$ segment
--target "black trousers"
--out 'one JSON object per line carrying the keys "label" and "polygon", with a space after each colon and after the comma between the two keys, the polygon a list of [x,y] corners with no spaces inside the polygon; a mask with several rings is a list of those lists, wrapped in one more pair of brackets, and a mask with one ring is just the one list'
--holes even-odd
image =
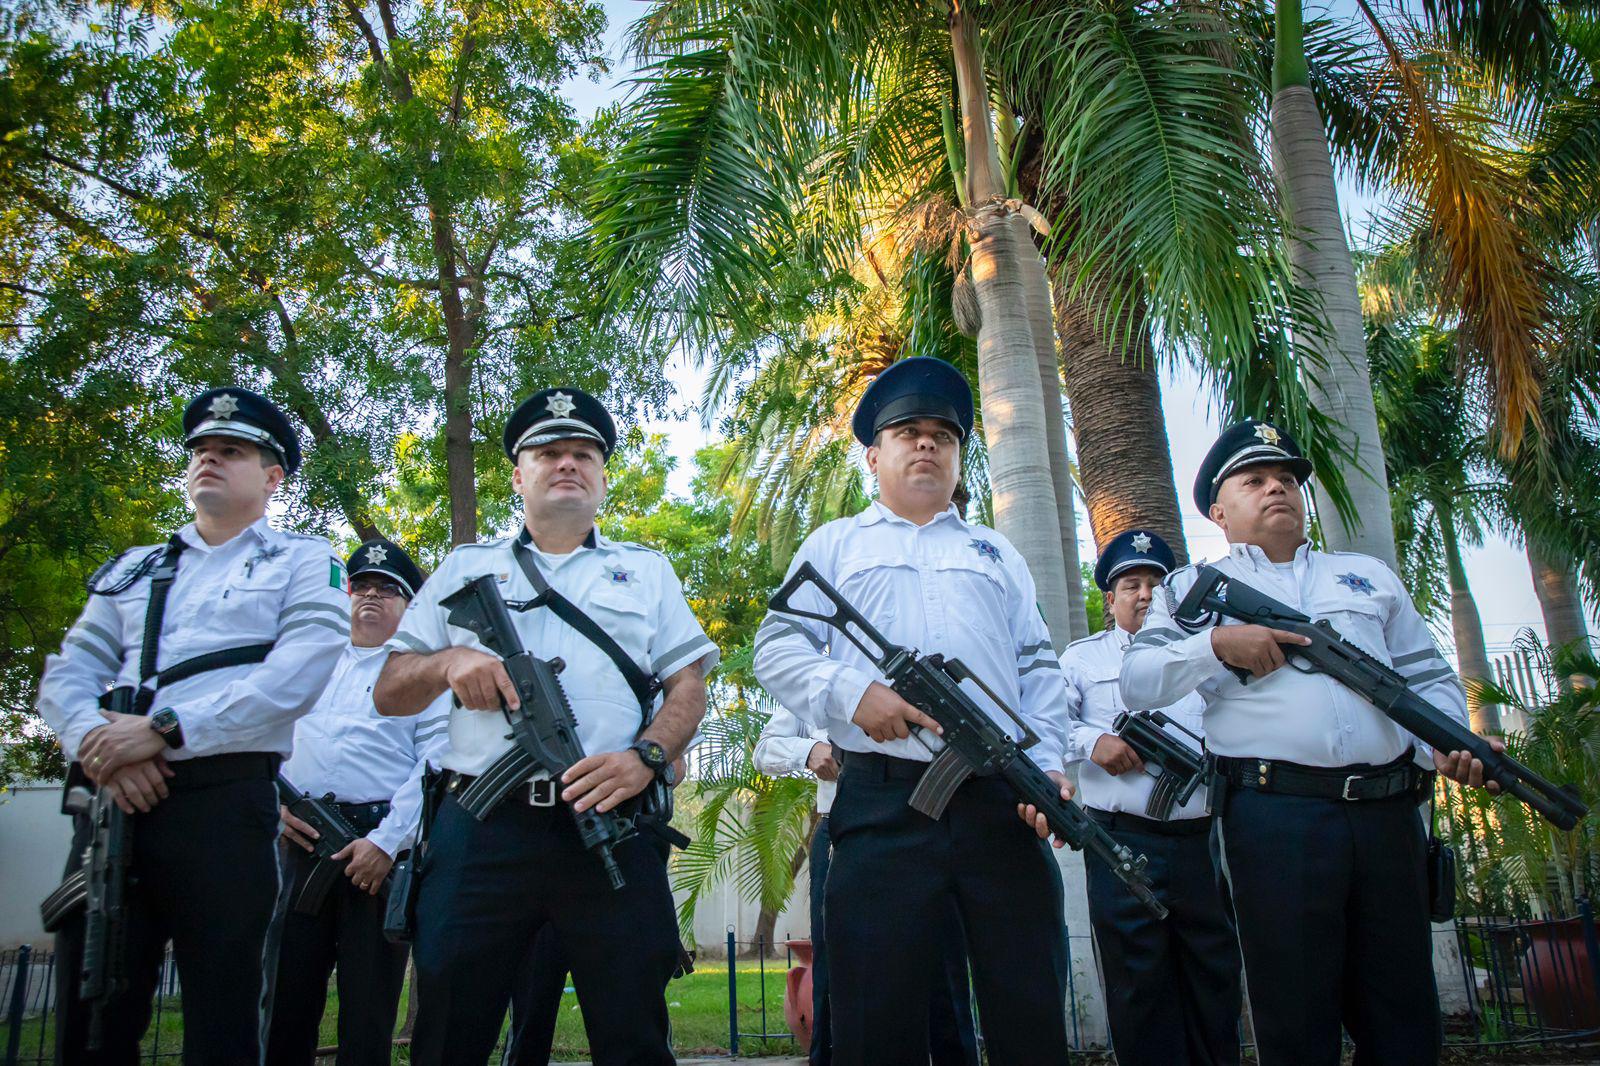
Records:
{"label": "black trousers", "polygon": [[635,833],[613,851],[627,885],[613,891],[598,860],[583,847],[568,807],[535,808],[509,798],[479,824],[451,796],[440,805],[422,867],[414,961],[420,1006],[413,1036],[412,1063],[457,1066],[485,1063],[495,1046],[517,976],[543,926],[552,925],[571,970],[596,1066],[673,1063],[664,991],[678,960],[675,911],[660,851]]}
{"label": "black trousers", "polygon": [[[244,760],[227,756],[171,763],[176,775],[167,782],[171,794],[147,814],[135,814],[126,924],[127,989],[103,1011],[103,1044],[98,1053],[86,1050],[90,1010],[77,996],[84,930],[82,911],[62,928],[56,939],[57,1064],[134,1064],[141,1062],[139,1045],[152,1017],[153,999],[167,942],[171,942],[182,991],[183,1057],[186,1066],[237,1066],[259,1062],[265,941],[278,888],[277,854],[278,804],[265,755],[246,760],[263,769],[240,777],[225,769]],[[88,827],[80,818],[67,871],[77,870]]]}
{"label": "black trousers", "polygon": [[899,760],[861,759],[847,755],[830,821],[833,850],[826,885],[826,938],[834,1061],[844,1066],[925,1066],[929,1061],[930,1004],[935,986],[945,976],[943,939],[950,937],[950,905],[956,906],[971,967],[989,1063],[993,1066],[1044,1066],[1068,1061],[1066,1020],[1067,956],[1059,871],[1046,846],[1017,817],[1010,789],[998,779],[973,779],[958,789],[942,819],[933,821],[906,805],[916,782],[895,775]]}
{"label": "black trousers", "polygon": [[266,1059],[269,1066],[310,1066],[314,1062],[330,975],[336,971],[338,999],[337,1066],[388,1066],[392,1057],[392,1042],[405,973],[408,945],[388,943],[382,932],[386,897],[362,892],[343,876],[330,890],[318,915],[296,914],[291,906],[294,895],[315,862],[310,855],[297,845],[281,841],[283,887],[274,921],[278,950]]}
{"label": "black trousers", "polygon": [[1359,803],[1271,794],[1240,788],[1229,792],[1219,826],[1236,915],[1261,1066],[1334,1066],[1340,1061],[1341,1025],[1355,1043],[1354,1066],[1432,1066],[1439,1060],[1442,1030],[1432,963],[1431,929],[1427,915],[1425,840],[1416,804],[1408,797]]}
{"label": "black trousers", "polygon": [[550,1061],[560,1006],[570,968],[552,927],[547,926],[537,934],[531,950],[524,960],[511,994],[511,1023],[502,1066],[544,1066]]}
{"label": "black trousers", "polygon": [[1117,842],[1148,858],[1152,893],[1170,910],[1167,919],[1157,919],[1104,864],[1091,858],[1086,861],[1088,905],[1106,992],[1111,1041],[1119,1066],[1236,1066],[1240,1061],[1241,978],[1238,942],[1207,831],[1175,836],[1116,824],[1106,829]]}
{"label": "black trousers", "polygon": [[[929,1004],[929,1045],[931,1066],[979,1066],[980,1061],[960,918],[952,902],[947,927],[938,934],[942,952],[943,981],[936,976]],[[812,1066],[830,1066],[833,1058],[824,897],[830,861],[831,841],[827,814],[819,820],[810,849],[810,910],[813,951],[813,1036],[808,1058]]]}

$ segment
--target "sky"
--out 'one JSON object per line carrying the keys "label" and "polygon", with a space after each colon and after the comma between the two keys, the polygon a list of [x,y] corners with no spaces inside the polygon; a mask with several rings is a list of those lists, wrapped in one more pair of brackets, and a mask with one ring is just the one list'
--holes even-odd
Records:
{"label": "sky", "polygon": [[[1167,368],[1163,375],[1163,403],[1189,552],[1193,559],[1216,558],[1226,553],[1226,541],[1211,521],[1193,512],[1189,490],[1202,457],[1222,428],[1210,404],[1209,391],[1197,374],[1185,367]],[[1525,555],[1520,548],[1496,536],[1479,548],[1465,548],[1464,560],[1468,578],[1482,617],[1490,656],[1505,655],[1519,630],[1530,627],[1543,638],[1544,630]],[[648,0],[601,0],[609,18],[603,46],[612,70],[597,83],[583,77],[571,79],[563,89],[582,119],[626,95],[635,70],[622,54],[621,43],[628,25],[647,11]],[[666,434],[679,465],[669,487],[677,493],[687,493],[693,453],[710,440],[697,407],[703,384],[703,373],[679,358],[667,370],[676,390],[671,417],[644,425],[645,432]],[[1382,204],[1341,177],[1340,194],[1349,232],[1358,244]],[[1085,561],[1092,561],[1094,544],[1081,498],[1078,502],[1079,540]],[[1447,625],[1436,631],[1445,647],[1451,644]],[[1335,11],[1354,6],[1342,0],[1335,3]]]}

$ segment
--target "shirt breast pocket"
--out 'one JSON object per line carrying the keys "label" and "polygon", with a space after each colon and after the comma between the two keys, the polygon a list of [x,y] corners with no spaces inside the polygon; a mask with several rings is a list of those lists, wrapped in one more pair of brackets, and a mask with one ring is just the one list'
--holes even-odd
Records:
{"label": "shirt breast pocket", "polygon": [[649,610],[641,589],[629,586],[620,588],[602,587],[591,596],[588,604],[581,605],[599,626],[635,661],[639,661],[642,652],[649,647],[650,631]]}
{"label": "shirt breast pocket", "polygon": [[273,567],[269,569],[257,569],[253,574],[236,576],[213,600],[201,609],[200,619],[244,637],[270,639],[277,635],[279,618],[286,604],[285,600],[291,576],[287,567]]}
{"label": "shirt breast pocket", "polygon": [[1367,652],[1387,665],[1393,665],[1384,632],[1385,615],[1384,604],[1374,597],[1364,597],[1357,593],[1349,597],[1324,597],[1315,604],[1311,613],[1314,619],[1327,621],[1343,639]]}
{"label": "shirt breast pocket", "polygon": [[946,557],[937,561],[935,566],[947,610],[964,619],[966,624],[1002,641],[1008,640],[1010,632],[1007,587],[997,564],[974,554],[970,559],[959,555]]}

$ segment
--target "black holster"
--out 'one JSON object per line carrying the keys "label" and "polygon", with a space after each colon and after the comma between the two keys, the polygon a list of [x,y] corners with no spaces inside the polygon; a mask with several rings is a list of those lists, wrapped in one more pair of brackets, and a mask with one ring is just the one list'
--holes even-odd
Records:
{"label": "black holster", "polygon": [[421,864],[433,820],[443,791],[444,773],[428,767],[422,776],[423,801],[419,829],[412,847],[398,856],[390,875],[390,886],[385,906],[383,932],[386,939],[394,943],[409,943],[414,939],[416,930],[417,906],[421,877]]}

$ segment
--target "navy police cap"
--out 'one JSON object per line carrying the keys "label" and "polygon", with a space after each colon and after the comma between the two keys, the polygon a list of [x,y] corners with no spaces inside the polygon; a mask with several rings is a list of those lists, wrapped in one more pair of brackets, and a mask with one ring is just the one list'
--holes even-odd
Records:
{"label": "navy police cap", "polygon": [[192,447],[196,441],[206,437],[225,436],[249,441],[274,453],[287,474],[293,474],[301,464],[300,446],[293,426],[283,411],[265,397],[248,389],[231,386],[207,390],[196,397],[186,406],[182,420],[185,447]]}
{"label": "navy police cap", "polygon": [[398,584],[408,599],[412,599],[425,581],[425,575],[405,550],[395,543],[383,538],[374,538],[366,541],[352,553],[347,561],[348,576],[353,580],[361,576],[382,576]]}
{"label": "navy police cap", "polygon": [[611,416],[597,399],[580,388],[562,387],[544,389],[532,395],[517,407],[507,422],[503,437],[504,450],[514,464],[521,449],[568,439],[588,439],[599,445],[603,455],[608,458],[615,446],[618,433]]}
{"label": "navy police cap", "polygon": [[1200,513],[1208,516],[1211,505],[1216,501],[1219,487],[1226,478],[1246,467],[1270,463],[1281,463],[1289,467],[1302,485],[1312,476],[1312,464],[1304,456],[1297,442],[1286,432],[1269,423],[1253,419],[1247,419],[1231,426],[1222,433],[1207,453],[1199,468],[1194,486],[1194,500]]}
{"label": "navy police cap", "polygon": [[1153,531],[1134,529],[1121,533],[1110,541],[1098,559],[1094,571],[1094,579],[1099,590],[1109,591],[1116,578],[1126,571],[1141,567],[1149,567],[1159,570],[1163,576],[1176,568],[1176,558],[1167,543]]}
{"label": "navy police cap", "polygon": [[852,430],[861,444],[870,446],[879,431],[893,425],[923,417],[939,418],[957,428],[963,440],[971,433],[974,415],[972,392],[968,382],[952,364],[934,357],[911,357],[893,363],[879,374],[864,394],[853,417]]}

